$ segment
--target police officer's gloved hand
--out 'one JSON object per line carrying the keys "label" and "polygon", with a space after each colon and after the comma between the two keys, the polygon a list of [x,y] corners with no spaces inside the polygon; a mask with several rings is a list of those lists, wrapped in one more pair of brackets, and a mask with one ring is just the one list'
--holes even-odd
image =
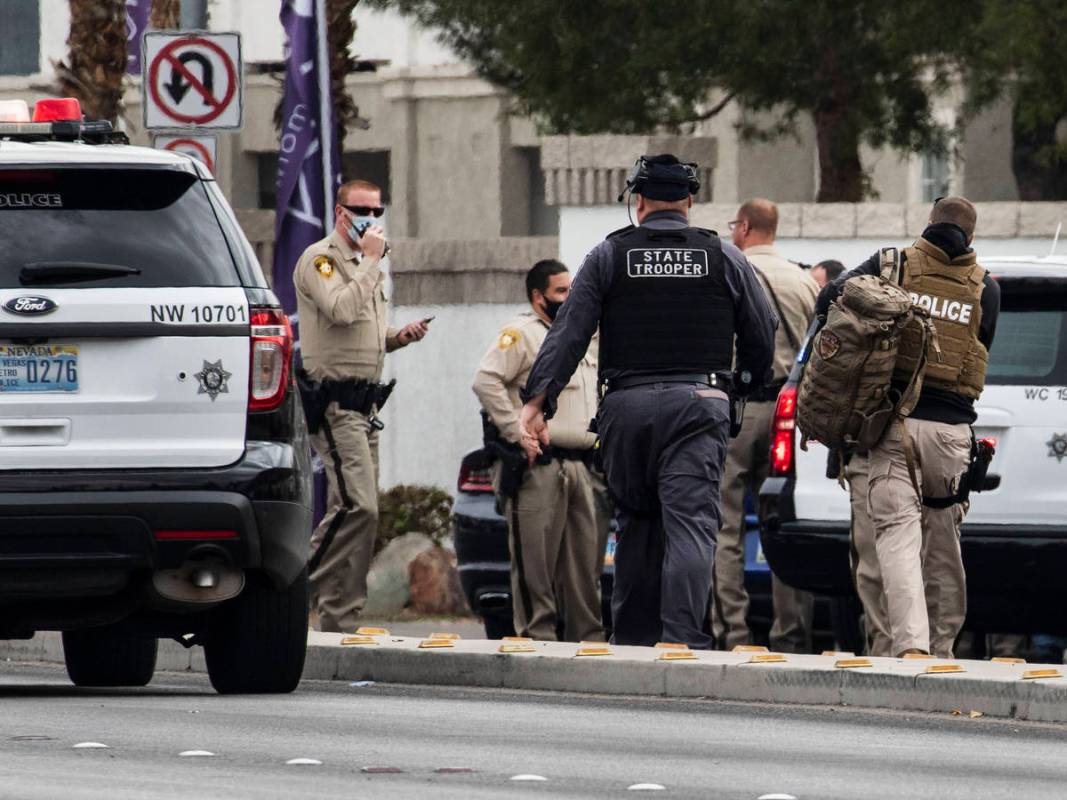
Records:
{"label": "police officer's gloved hand", "polygon": [[747,370],[736,370],[733,376],[733,395],[741,397],[746,397],[758,387],[751,372]]}

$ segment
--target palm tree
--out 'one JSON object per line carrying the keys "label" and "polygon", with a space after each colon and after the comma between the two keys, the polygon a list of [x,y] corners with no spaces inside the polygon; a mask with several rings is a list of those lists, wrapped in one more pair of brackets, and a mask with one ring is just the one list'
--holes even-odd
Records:
{"label": "palm tree", "polygon": [[157,29],[170,30],[178,29],[180,25],[181,9],[181,0],[153,0],[151,9],[150,20],[150,26]]}
{"label": "palm tree", "polygon": [[107,120],[115,124],[121,112],[127,61],[126,9],[124,0],[70,0],[70,30],[68,40],[69,52],[67,61],[59,61],[56,65],[59,93],[63,96],[71,96],[79,99],[86,118]]}
{"label": "palm tree", "polygon": [[367,128],[367,123],[359,117],[359,111],[352,97],[347,91],[345,84],[346,76],[355,69],[355,64],[349,53],[349,48],[356,31],[354,12],[359,0],[326,0],[326,24],[329,49],[332,102],[336,127],[335,135],[343,152],[346,132],[351,128]]}

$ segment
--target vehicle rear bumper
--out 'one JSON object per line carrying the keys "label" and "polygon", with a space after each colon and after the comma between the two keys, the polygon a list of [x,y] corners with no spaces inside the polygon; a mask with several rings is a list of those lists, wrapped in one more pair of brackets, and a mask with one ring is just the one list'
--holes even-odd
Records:
{"label": "vehicle rear bumper", "polygon": [[176,568],[201,552],[241,568],[262,569],[279,588],[290,585],[306,564],[311,526],[308,480],[289,445],[268,442],[251,444],[243,459],[230,467],[212,470],[22,472],[5,476],[0,494],[0,599],[102,596],[120,591],[135,572]]}
{"label": "vehicle rear bumper", "polygon": [[[961,532],[961,547],[967,579],[968,608],[967,627],[990,632],[1012,632],[1067,633],[1067,616],[1062,612],[1067,603],[1067,585],[1062,578],[1067,572],[1067,525],[1002,525],[964,522]],[[785,495],[776,493],[768,480],[760,494],[764,510],[761,531],[763,550],[773,571],[788,584],[823,594],[842,595],[854,592],[849,561],[849,522],[794,519],[781,513],[791,511],[792,502]],[[780,479],[783,490],[792,481]]]}

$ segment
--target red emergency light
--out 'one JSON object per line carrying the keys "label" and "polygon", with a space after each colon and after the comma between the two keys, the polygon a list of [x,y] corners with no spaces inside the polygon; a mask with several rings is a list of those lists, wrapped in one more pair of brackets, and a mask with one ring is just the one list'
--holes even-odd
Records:
{"label": "red emergency light", "polygon": [[79,122],[83,119],[79,101],[75,98],[53,98],[38,100],[34,107],[33,122],[73,121]]}

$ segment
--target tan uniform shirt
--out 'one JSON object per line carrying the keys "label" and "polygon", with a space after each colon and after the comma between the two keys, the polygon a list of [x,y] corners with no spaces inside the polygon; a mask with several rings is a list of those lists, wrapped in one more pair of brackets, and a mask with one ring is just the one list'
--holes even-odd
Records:
{"label": "tan uniform shirt", "polygon": [[297,263],[294,273],[303,364],[312,378],[338,380],[356,378],[379,382],[382,373],[385,352],[398,348],[397,330],[387,327],[387,301],[384,289],[384,278],[377,259],[362,260],[360,255],[336,229],[326,238],[309,246]]}
{"label": "tan uniform shirt", "polygon": [[818,284],[807,271],[781,256],[772,245],[756,245],[744,250],[744,254],[753,265],[766,293],[771,306],[782,317],[776,333],[773,369],[773,381],[777,383],[786,379],[797,356],[797,347],[793,345],[786,331],[787,326],[792,332],[797,343],[801,343],[814,313],[815,301],[819,292]]}
{"label": "tan uniform shirt", "polygon": [[[525,386],[530,371],[548,332],[548,325],[531,312],[517,316],[505,326],[480,363],[472,389],[506,441],[520,443],[519,420],[522,404],[519,391]],[[557,412],[548,425],[551,442],[555,446],[571,449],[589,449],[595,442],[595,436],[588,432],[588,427],[597,410],[597,340],[595,336],[589,348],[567,385],[559,395]]]}

